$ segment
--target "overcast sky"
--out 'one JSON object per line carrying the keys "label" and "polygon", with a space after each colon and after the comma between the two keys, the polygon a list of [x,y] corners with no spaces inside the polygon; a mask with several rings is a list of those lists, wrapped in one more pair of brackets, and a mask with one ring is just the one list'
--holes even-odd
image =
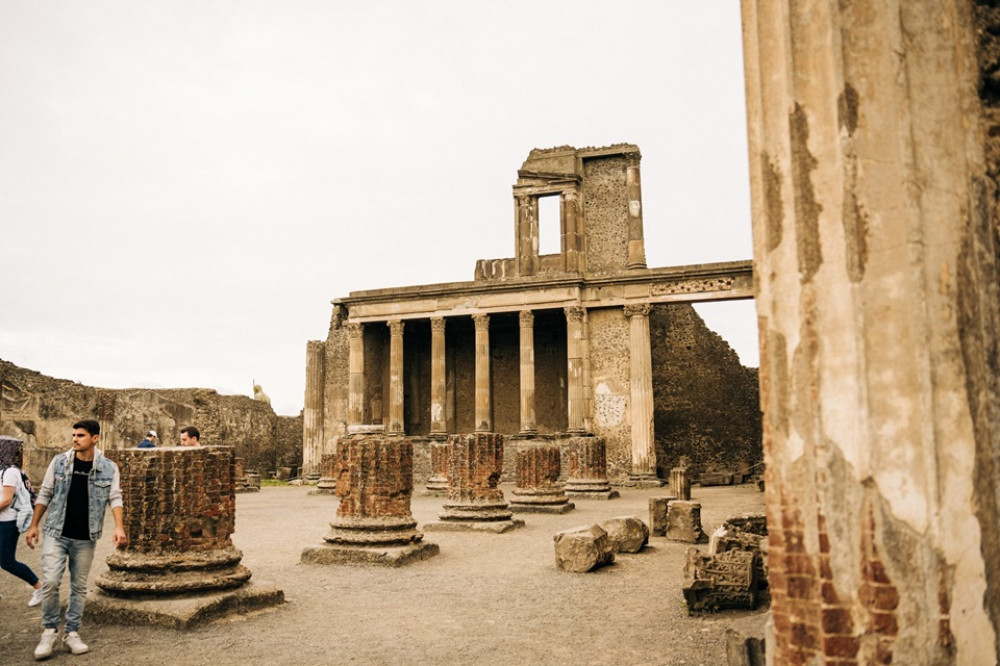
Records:
{"label": "overcast sky", "polygon": [[[305,341],[326,338],[331,299],[361,289],[471,280],[476,259],[514,256],[512,184],[530,148],[636,143],[642,151],[643,209],[649,267],[751,258],[751,246],[739,4],[734,0],[447,2],[177,0],[41,2],[6,0],[0,4],[0,357],[43,373],[96,386],[205,387],[250,395],[253,380],[262,384],[279,414],[296,414],[303,406]],[[746,365],[758,365],[753,301],[699,306],[706,321],[729,341]]]}

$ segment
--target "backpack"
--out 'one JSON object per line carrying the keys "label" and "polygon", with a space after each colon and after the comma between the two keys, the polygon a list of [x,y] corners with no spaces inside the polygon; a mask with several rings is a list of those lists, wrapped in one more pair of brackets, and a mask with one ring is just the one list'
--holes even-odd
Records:
{"label": "backpack", "polygon": [[34,511],[34,501],[22,477],[22,481],[16,489],[11,506],[16,512],[16,525],[19,532],[23,533],[27,531],[31,524]]}

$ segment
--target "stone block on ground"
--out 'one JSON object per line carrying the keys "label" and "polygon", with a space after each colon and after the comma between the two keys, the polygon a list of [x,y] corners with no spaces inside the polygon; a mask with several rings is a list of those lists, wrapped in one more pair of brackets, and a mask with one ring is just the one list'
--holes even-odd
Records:
{"label": "stone block on ground", "polygon": [[733,485],[733,474],[726,472],[708,472],[702,474],[700,478],[700,485],[704,487],[710,486]]}
{"label": "stone block on ground", "polygon": [[556,565],[563,570],[576,573],[584,573],[600,566],[612,563],[614,559],[614,551],[607,533],[600,527],[596,525],[591,525],[563,531],[555,534],[554,539]]}
{"label": "stone block on ground", "polygon": [[606,532],[613,548],[616,553],[637,553],[648,543],[649,535],[649,529],[643,521],[633,516],[620,516],[600,522],[599,527]]}
{"label": "stone block on ground", "polygon": [[715,555],[704,554],[694,548],[688,548],[684,570],[684,580],[682,589],[690,614],[701,612],[713,612],[728,609],[752,610],[756,607],[757,589],[754,567],[754,555],[750,552],[735,550]]}
{"label": "stone block on ground", "polygon": [[[748,552],[754,555],[754,567],[758,590],[768,589],[768,569],[767,565],[768,543],[763,514],[755,514],[731,518],[724,522],[711,536],[708,554],[715,555],[734,550],[740,550]],[[743,525],[746,529],[742,528],[736,525]]]}
{"label": "stone block on ground", "polygon": [[649,498],[650,525],[650,529],[652,536],[665,536],[667,529],[667,522],[668,510],[670,502],[675,501],[676,497],[666,496],[658,496]]}
{"label": "stone block on ground", "polygon": [[669,503],[667,518],[667,527],[665,536],[670,540],[692,543],[708,543],[708,536],[703,532],[700,514],[702,504],[695,502],[676,500]]}

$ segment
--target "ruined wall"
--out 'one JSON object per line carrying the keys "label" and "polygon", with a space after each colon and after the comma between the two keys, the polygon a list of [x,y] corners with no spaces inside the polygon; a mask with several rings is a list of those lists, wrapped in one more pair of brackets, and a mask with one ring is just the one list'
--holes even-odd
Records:
{"label": "ruined wall", "polygon": [[659,478],[668,478],[670,469],[678,464],[681,456],[689,457],[691,474],[697,475],[704,471],[736,469],[740,463],[751,465],[763,460],[757,369],[742,366],[737,355],[719,335],[707,328],[693,307],[686,304],[654,305],[650,315],[650,328],[655,416],[654,421],[658,474]]}
{"label": "ruined wall", "polygon": [[98,420],[102,426],[101,448],[114,449],[135,446],[151,428],[157,431],[164,446],[178,443],[180,428],[190,425],[200,428],[202,444],[234,446],[239,457],[245,458],[247,469],[272,470],[277,463],[299,466],[302,458],[302,418],[276,416],[270,406],[245,396],[226,396],[209,389],[101,389],[43,375],[0,359],[0,433],[24,439],[26,446],[26,466],[33,478],[40,479],[53,452],[69,449],[72,423],[89,418]]}
{"label": "ruined wall", "polygon": [[593,404],[592,426],[595,435],[606,438],[607,470],[610,478],[626,478],[631,470],[631,430],[628,407],[630,396],[629,369],[629,325],[621,307],[613,308],[593,309],[588,312],[588,330],[590,343]]}
{"label": "ruined wall", "polygon": [[621,155],[590,159],[584,162],[583,198],[584,222],[587,253],[587,271],[591,273],[609,273],[624,270],[627,264],[628,222],[628,207],[626,181],[627,159]]}
{"label": "ruined wall", "polygon": [[336,437],[345,435],[347,431],[349,360],[349,337],[347,328],[333,323],[329,331],[325,344],[325,368],[323,398],[324,403],[323,440],[323,455],[332,454],[335,450]]}

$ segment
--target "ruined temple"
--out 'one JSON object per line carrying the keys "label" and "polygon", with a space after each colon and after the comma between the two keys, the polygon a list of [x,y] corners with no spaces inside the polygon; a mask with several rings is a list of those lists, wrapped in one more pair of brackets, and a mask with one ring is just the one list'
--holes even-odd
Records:
{"label": "ruined temple", "polygon": [[[756,371],[744,368],[728,345],[705,327],[690,303],[751,298],[752,272],[749,261],[648,269],[644,247],[639,148],[628,143],[599,148],[531,150],[513,185],[514,257],[477,260],[473,281],[360,291],[335,300],[327,340],[308,342],[302,465],[317,472],[322,456],[336,450],[337,437],[380,425],[386,434],[441,439],[452,433],[495,432],[521,439],[591,435],[606,439],[608,475],[618,481],[655,482],[684,456],[699,469],[753,464],[762,460]],[[540,205],[549,196],[558,202],[560,252],[540,255]]]}

